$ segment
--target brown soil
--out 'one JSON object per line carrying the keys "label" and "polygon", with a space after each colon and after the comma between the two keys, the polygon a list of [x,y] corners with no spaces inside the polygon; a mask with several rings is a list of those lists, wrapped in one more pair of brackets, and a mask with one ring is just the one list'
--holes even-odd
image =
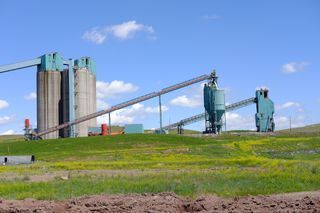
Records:
{"label": "brown soil", "polygon": [[172,193],[146,194],[116,195],[112,196],[106,195],[102,196],[90,196],[62,201],[40,201],[31,199],[19,200],[0,200],[0,212],[88,212],[174,212],[320,212],[320,191],[318,192],[312,192],[292,193],[267,196],[252,196],[229,198],[222,198],[210,195],[201,197],[194,199],[183,198]]}

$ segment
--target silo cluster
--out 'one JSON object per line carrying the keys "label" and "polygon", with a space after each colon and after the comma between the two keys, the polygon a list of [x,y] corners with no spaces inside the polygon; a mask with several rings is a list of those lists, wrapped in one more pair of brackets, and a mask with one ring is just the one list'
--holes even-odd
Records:
{"label": "silo cluster", "polygon": [[[93,60],[87,57],[84,57],[74,61],[71,74],[74,75],[74,80],[71,86],[70,84],[69,77],[70,71],[64,67],[65,63],[62,57],[56,53],[51,54],[47,54],[41,57],[41,65],[38,66],[37,79],[37,131],[39,132],[66,122],[70,121],[70,102],[75,104],[71,108],[74,109],[75,119],[92,113],[96,111],[96,84],[95,65]],[[96,119],[91,119],[91,120],[78,124],[75,128],[75,135],[80,137],[88,135],[88,127],[96,127]],[[66,128],[59,131],[56,131],[43,136],[43,139],[50,139],[70,136],[70,130]],[[69,86],[74,87],[74,94],[69,94]],[[71,98],[75,101],[70,101]]]}

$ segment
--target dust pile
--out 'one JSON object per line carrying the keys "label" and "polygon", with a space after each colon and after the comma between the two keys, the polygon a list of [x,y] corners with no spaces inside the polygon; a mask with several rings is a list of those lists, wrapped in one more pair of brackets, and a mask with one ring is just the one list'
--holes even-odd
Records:
{"label": "dust pile", "polygon": [[63,201],[44,201],[31,199],[19,200],[0,200],[0,213],[15,212],[102,212],[146,212],[150,213],[155,212],[320,212],[320,192],[303,192],[301,193],[292,193],[267,196],[252,196],[229,198],[223,198],[210,195],[200,197],[196,199],[192,199],[178,196],[173,193],[143,194],[115,195],[99,195],[82,197]]}

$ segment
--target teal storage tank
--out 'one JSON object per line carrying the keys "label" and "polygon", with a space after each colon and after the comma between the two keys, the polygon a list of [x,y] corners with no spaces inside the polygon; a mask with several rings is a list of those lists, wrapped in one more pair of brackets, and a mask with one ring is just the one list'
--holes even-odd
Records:
{"label": "teal storage tank", "polygon": [[205,133],[212,133],[216,134],[221,132],[223,124],[222,118],[225,112],[225,94],[224,90],[218,89],[217,82],[217,77],[214,71],[213,74],[213,80],[204,86],[204,104],[205,110],[206,128]]}

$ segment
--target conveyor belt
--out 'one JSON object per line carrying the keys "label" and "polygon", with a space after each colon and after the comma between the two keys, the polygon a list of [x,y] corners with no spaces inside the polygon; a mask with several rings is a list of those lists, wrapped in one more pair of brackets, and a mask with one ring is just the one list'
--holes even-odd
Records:
{"label": "conveyor belt", "polygon": [[[163,129],[169,129],[174,128],[178,126],[183,126],[200,121],[204,119],[205,119],[205,113],[201,113],[201,114],[196,115],[182,120],[178,122],[171,124],[167,126],[163,127]],[[255,98],[249,98],[226,106],[226,112],[235,110],[236,109],[244,107],[249,105],[255,103]]]}

